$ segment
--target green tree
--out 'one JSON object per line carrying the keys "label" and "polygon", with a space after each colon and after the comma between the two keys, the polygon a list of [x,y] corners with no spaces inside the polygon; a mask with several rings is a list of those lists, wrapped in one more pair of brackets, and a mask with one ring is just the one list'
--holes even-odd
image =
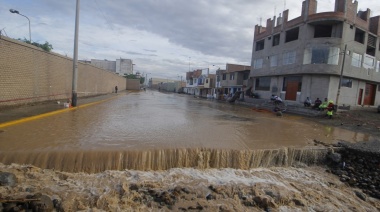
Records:
{"label": "green tree", "polygon": [[144,84],[145,80],[145,77],[138,77],[137,75],[133,74],[124,74],[124,77],[128,79],[140,79],[140,84]]}
{"label": "green tree", "polygon": [[38,43],[36,42],[32,42],[32,43],[28,40],[26,38],[22,39],[18,38],[20,39],[17,39],[28,44],[34,45],[35,46],[41,48],[46,51],[49,52],[53,49],[52,44],[51,44],[48,42],[47,41],[43,44]]}

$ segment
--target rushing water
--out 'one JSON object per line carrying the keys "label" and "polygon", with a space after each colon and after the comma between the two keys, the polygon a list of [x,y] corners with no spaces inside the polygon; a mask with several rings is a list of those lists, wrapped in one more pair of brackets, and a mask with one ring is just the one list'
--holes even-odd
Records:
{"label": "rushing water", "polygon": [[229,167],[246,169],[263,166],[289,166],[295,161],[307,163],[317,162],[326,152],[322,149],[308,148],[302,151],[300,148],[314,145],[313,139],[329,143],[339,140],[353,141],[369,139],[368,136],[330,127],[322,126],[304,120],[300,117],[288,115],[281,118],[269,113],[255,111],[250,108],[209,100],[194,98],[188,95],[168,94],[151,91],[135,93],[121,94],[116,98],[103,103],[73,110],[68,110],[60,114],[4,128],[0,136],[0,162],[7,164],[14,162],[24,164],[31,164],[44,168],[51,168],[74,172],[82,171],[89,172],[98,172],[110,169],[121,170],[128,168],[143,170],[159,170],[180,167],[211,168],[225,168]]}

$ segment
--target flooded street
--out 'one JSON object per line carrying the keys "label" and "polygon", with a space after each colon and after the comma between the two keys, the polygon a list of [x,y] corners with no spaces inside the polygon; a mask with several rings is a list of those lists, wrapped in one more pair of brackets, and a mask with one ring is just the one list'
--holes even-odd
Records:
{"label": "flooded street", "polygon": [[355,141],[370,140],[371,136],[326,126],[321,126],[307,121],[300,117],[288,115],[280,118],[269,112],[258,112],[245,107],[222,103],[216,101],[194,98],[188,95],[168,94],[151,91],[137,93],[121,94],[117,97],[106,102],[65,112],[60,114],[40,119],[5,128],[3,133],[0,133],[0,148],[2,152],[15,151],[57,151],[73,150],[77,151],[102,150],[131,150],[190,148],[240,149],[261,149],[285,147],[301,147],[312,144],[314,139],[328,143],[340,140]]}
{"label": "flooded street", "polygon": [[331,143],[341,140],[354,142],[372,139],[370,136],[341,129],[316,124],[300,117],[287,114],[283,117],[278,117],[270,112],[258,112],[248,107],[197,98],[187,95],[169,94],[152,91],[124,94],[100,103],[63,112],[55,115],[3,128],[0,138],[0,162],[7,164],[15,163],[24,164],[32,164],[42,168],[51,168],[59,170],[74,172],[83,171],[92,173],[107,170],[135,169],[140,170],[162,170],[180,167],[213,168],[238,168],[245,169],[258,167],[281,166],[288,166],[295,162],[312,163],[319,160],[327,152],[312,148],[302,148],[307,146],[314,147],[314,140]]}

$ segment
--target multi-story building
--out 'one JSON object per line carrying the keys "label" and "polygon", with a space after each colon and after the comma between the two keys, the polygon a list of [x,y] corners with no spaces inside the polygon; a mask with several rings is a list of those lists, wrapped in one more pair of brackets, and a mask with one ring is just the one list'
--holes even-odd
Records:
{"label": "multi-story building", "polygon": [[109,71],[114,72],[120,75],[120,76],[124,76],[126,74],[133,74],[133,63],[131,59],[116,59],[116,61],[100,60],[95,59],[91,59],[91,64],[99,68],[101,68]]}
{"label": "multi-story building", "polygon": [[278,95],[287,101],[303,102],[308,96],[313,100],[317,98],[322,99],[326,97],[341,104],[354,106],[365,105],[376,105],[380,104],[380,66],[380,16],[370,17],[370,9],[363,11],[357,11],[359,2],[350,0],[336,0],[334,11],[317,13],[317,0],[307,0],[302,2],[302,12],[300,16],[292,20],[288,20],[288,10],[283,11],[282,17],[268,19],[265,27],[257,25],[255,27],[250,76],[253,87],[253,92],[259,93],[261,97],[268,98],[273,94]]}
{"label": "multi-story building", "polygon": [[[186,72],[186,87],[184,87],[184,93],[202,97],[209,97],[211,94],[211,90],[214,86],[213,85],[212,80],[215,79],[215,75],[210,76],[208,68],[204,69],[199,69],[192,71]],[[203,70],[204,70],[208,71],[204,74],[203,75]]]}
{"label": "multi-story building", "polygon": [[218,91],[219,95],[232,95],[236,92],[245,90],[248,84],[248,81],[251,67],[249,66],[233,64],[226,64],[226,70],[217,70],[217,74],[216,87]]}

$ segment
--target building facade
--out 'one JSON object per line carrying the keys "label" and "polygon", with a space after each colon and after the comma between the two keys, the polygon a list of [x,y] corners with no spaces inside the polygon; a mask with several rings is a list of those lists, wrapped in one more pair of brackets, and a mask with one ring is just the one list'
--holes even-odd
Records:
{"label": "building facade", "polygon": [[216,82],[217,94],[220,98],[221,94],[222,96],[226,96],[230,95],[233,96],[235,92],[240,91],[244,91],[247,87],[249,79],[250,71],[251,67],[249,66],[233,64],[226,64],[226,70],[218,70],[217,73],[217,78]]}
{"label": "building facade", "polygon": [[104,69],[109,71],[114,72],[120,75],[120,76],[124,76],[127,74],[133,74],[133,61],[130,59],[116,59],[116,61],[100,60],[95,59],[91,59],[91,64],[99,68]]}
{"label": "building facade", "polygon": [[266,27],[256,25],[255,28],[250,77],[252,86],[252,92],[258,93],[262,98],[269,98],[273,93],[288,101],[302,102],[309,96],[313,101],[317,98],[322,99],[326,97],[341,105],[359,106],[364,105],[380,105],[380,38],[380,16],[370,17],[370,9],[363,11],[357,11],[358,2],[349,0],[336,0],[334,11],[330,12],[317,13],[317,0],[305,0],[302,4],[302,12],[300,16],[292,20],[288,20],[288,10],[284,11],[279,17],[267,20]]}
{"label": "building facade", "polygon": [[[206,98],[212,98],[214,97],[215,87],[215,81],[216,75],[214,74],[209,74],[209,68],[205,68],[207,69],[199,69],[192,71],[186,73],[186,85],[183,89],[184,93]],[[207,71],[204,74],[203,71]]]}

